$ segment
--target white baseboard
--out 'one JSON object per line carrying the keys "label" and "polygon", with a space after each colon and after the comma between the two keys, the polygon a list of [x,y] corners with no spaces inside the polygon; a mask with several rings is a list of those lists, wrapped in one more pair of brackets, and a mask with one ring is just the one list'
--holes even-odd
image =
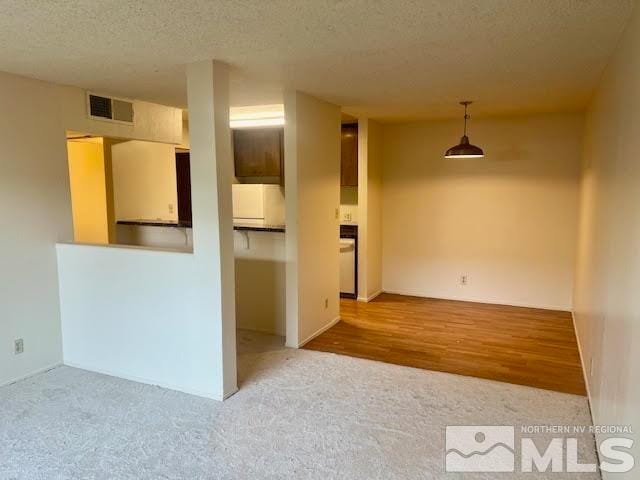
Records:
{"label": "white baseboard", "polygon": [[571,307],[545,304],[533,304],[521,302],[491,300],[473,297],[453,296],[442,297],[438,296],[428,296],[414,292],[383,289],[383,293],[393,294],[423,298],[431,298],[441,300],[446,300],[468,302],[520,307],[559,311],[571,312]]}
{"label": "white baseboard", "polygon": [[338,316],[326,325],[322,327],[298,344],[298,348],[300,348],[313,339],[332,327],[340,321],[340,317]]}
{"label": "white baseboard", "polygon": [[0,387],[12,384],[39,374],[53,369],[58,367],[62,365],[62,362],[57,362],[30,372],[24,375],[11,379],[5,381],[0,383]]}
{"label": "white baseboard", "polygon": [[67,361],[65,361],[64,365],[101,374],[136,382],[160,387],[214,400],[221,401],[234,394],[237,390],[229,393],[221,397],[213,392],[209,392],[201,391],[178,385],[141,377],[124,372],[120,372],[84,364]]}
{"label": "white baseboard", "polygon": [[286,331],[282,333],[278,333],[278,331],[274,329],[260,328],[256,328],[252,326],[243,325],[237,324],[237,329],[242,330],[251,331],[276,336],[286,336]]}
{"label": "white baseboard", "polygon": [[[578,346],[579,355],[583,373],[583,377],[587,394],[587,399],[592,425],[597,425],[594,414],[593,404],[590,387],[589,378],[582,350],[582,347],[575,318],[575,313],[572,311],[571,313],[574,331],[576,338],[576,342]],[[599,434],[595,434],[595,439],[596,445],[600,445],[600,443],[603,439]],[[596,452],[598,464],[601,462],[600,448],[596,448]]]}
{"label": "white baseboard", "polygon": [[378,291],[371,295],[367,297],[359,297],[358,296],[357,301],[362,302],[366,302],[366,303],[370,302],[383,293],[383,291],[382,290],[378,290]]}
{"label": "white baseboard", "polygon": [[587,367],[583,354],[581,342],[576,323],[574,312],[571,312],[573,327],[576,338],[583,375],[583,379],[585,384],[589,406],[592,423],[595,425],[595,420],[593,416],[592,399],[590,391],[589,378]]}

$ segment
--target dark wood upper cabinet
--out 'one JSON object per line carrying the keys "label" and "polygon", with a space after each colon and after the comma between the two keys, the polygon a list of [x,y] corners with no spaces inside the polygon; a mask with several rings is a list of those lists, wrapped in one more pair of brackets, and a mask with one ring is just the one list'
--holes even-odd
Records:
{"label": "dark wood upper cabinet", "polygon": [[180,224],[191,226],[192,222],[191,186],[190,173],[190,152],[176,152],[176,175],[177,191],[178,213],[178,220]]}
{"label": "dark wood upper cabinet", "polygon": [[283,177],[284,170],[283,165],[283,128],[262,128],[258,129],[239,129],[233,130],[233,140],[235,173],[236,177]]}
{"label": "dark wood upper cabinet", "polygon": [[357,124],[346,124],[342,125],[341,144],[341,186],[358,186],[358,131]]}

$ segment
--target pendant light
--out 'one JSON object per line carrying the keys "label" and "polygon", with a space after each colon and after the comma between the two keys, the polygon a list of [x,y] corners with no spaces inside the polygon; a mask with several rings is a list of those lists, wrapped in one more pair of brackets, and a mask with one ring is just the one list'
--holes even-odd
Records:
{"label": "pendant light", "polygon": [[447,150],[445,154],[445,158],[453,159],[458,158],[480,158],[484,157],[484,153],[482,149],[474,145],[470,144],[467,135],[467,121],[470,117],[467,113],[467,107],[473,102],[469,101],[461,101],[460,104],[464,106],[465,110],[464,121],[464,133],[459,144]]}

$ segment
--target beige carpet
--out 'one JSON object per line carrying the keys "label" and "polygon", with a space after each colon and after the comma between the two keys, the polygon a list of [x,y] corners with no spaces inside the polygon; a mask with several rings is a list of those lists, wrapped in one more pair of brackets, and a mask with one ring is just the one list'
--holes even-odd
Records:
{"label": "beige carpet", "polygon": [[[223,403],[64,366],[0,389],[0,479],[287,479],[482,479],[505,478],[596,479],[597,474],[444,474],[444,429],[446,425],[590,424],[586,399],[582,397],[317,352],[282,348],[279,338],[239,332],[239,364],[240,392]],[[580,460],[596,461],[591,438],[581,438]]]}

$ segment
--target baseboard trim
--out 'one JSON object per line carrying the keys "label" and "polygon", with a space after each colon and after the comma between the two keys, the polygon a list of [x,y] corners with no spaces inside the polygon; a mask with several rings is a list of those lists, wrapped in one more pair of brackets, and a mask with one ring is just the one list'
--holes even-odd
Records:
{"label": "baseboard trim", "polygon": [[340,316],[338,316],[326,325],[322,327],[315,332],[309,336],[304,340],[298,344],[298,348],[302,348],[306,343],[310,342],[310,341],[335,325],[340,321]]}
{"label": "baseboard trim", "polygon": [[106,375],[140,383],[156,386],[163,388],[218,401],[222,401],[229,396],[233,395],[235,391],[225,395],[219,396],[212,392],[206,392],[178,385],[129,374],[125,372],[120,372],[108,369],[101,368],[90,365],[68,361],[64,361],[64,365],[71,367]]}
{"label": "baseboard trim", "polygon": [[589,407],[592,424],[595,425],[595,421],[593,413],[591,391],[590,393],[589,375],[588,377],[585,361],[583,354],[582,347],[575,318],[574,312],[571,312],[572,322],[580,359],[583,374],[583,378],[585,385]]}
{"label": "baseboard trim", "polygon": [[378,290],[378,291],[371,295],[367,297],[359,297],[358,296],[357,301],[367,303],[372,301],[377,297],[383,293],[383,291],[382,290]]}
{"label": "baseboard trim", "polygon": [[242,325],[238,324],[237,327],[238,330],[243,330],[255,332],[262,333],[275,336],[282,336],[282,337],[286,336],[286,332],[280,333],[279,333],[275,330],[269,329],[255,328],[250,326]]}
{"label": "baseboard trim", "polygon": [[382,293],[386,293],[423,298],[429,298],[441,300],[446,300],[466,302],[477,303],[481,303],[493,305],[509,306],[529,308],[567,312],[571,312],[571,308],[566,306],[539,304],[534,304],[515,302],[510,302],[490,301],[486,299],[471,297],[462,297],[450,296],[446,297],[434,296],[427,296],[415,293],[403,291],[383,289]]}
{"label": "baseboard trim", "polygon": [[234,387],[236,388],[232,391],[228,393],[223,396],[223,400],[225,400],[236,394],[239,390],[239,388],[238,387]]}
{"label": "baseboard trim", "polygon": [[48,371],[56,368],[64,364],[61,362],[57,362],[49,365],[26,374],[6,381],[0,383],[0,387],[2,387],[24,380],[34,376]]}
{"label": "baseboard trim", "polygon": [[[589,380],[583,354],[582,347],[574,313],[572,310],[571,314],[574,332],[576,337],[576,342],[578,347],[579,355],[583,373],[583,377],[587,394],[587,401],[592,425],[597,425],[595,419],[592,399]],[[600,450],[598,446],[600,442],[599,434],[595,434],[594,437],[595,448],[598,464],[600,464],[602,459],[601,458]]]}

